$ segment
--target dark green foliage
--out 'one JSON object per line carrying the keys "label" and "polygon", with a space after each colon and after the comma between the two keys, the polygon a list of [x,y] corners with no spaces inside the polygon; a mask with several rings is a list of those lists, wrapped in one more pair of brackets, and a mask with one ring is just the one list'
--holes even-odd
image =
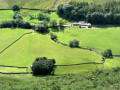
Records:
{"label": "dark green foliage", "polygon": [[57,35],[51,33],[50,35],[52,40],[57,41]]}
{"label": "dark green foliage", "polygon": [[38,20],[43,21],[49,21],[50,19],[51,18],[47,15],[42,13],[39,13],[38,16]]}
{"label": "dark green foliage", "polygon": [[43,22],[44,23],[39,23],[39,24],[35,26],[35,31],[40,32],[38,33],[44,34],[49,32],[47,25]]}
{"label": "dark green foliage", "polygon": [[71,42],[70,40],[69,46],[73,48],[74,47],[79,47],[79,41],[77,40],[72,40]]}
{"label": "dark green foliage", "polygon": [[31,28],[31,24],[28,22],[24,22],[26,21],[15,19],[17,20],[5,21],[1,22],[0,24],[0,28],[14,28],[18,27],[19,28],[30,29]]}
{"label": "dark green foliage", "polygon": [[28,74],[26,75],[2,75],[0,79],[0,89],[3,90],[119,90],[120,88],[120,84],[119,86],[120,80],[120,67],[109,70],[103,70],[105,71],[96,70],[96,71],[92,73],[78,74],[67,74],[61,75],[49,76],[45,76],[35,77]]}
{"label": "dark green foliage", "polygon": [[120,25],[120,14],[115,14],[114,17],[114,21],[113,19],[114,24],[116,24]]}
{"label": "dark green foliage", "polygon": [[62,27],[64,26],[64,23],[61,19],[59,22],[59,26]]}
{"label": "dark green foliage", "polygon": [[16,11],[14,13],[13,19],[23,20],[23,18],[20,12]]}
{"label": "dark green foliage", "polygon": [[58,27],[57,26],[57,21],[56,20],[52,20],[50,23],[50,26],[54,28]]}
{"label": "dark green foliage", "polygon": [[108,24],[114,24],[114,15],[112,13],[108,13],[106,14],[105,15],[105,23]]}
{"label": "dark green foliage", "polygon": [[20,7],[17,5],[15,5],[12,7],[13,11],[20,11]]}
{"label": "dark green foliage", "polygon": [[29,14],[30,20],[37,19],[37,16],[33,14],[31,14],[30,16]]}
{"label": "dark green foliage", "polygon": [[41,58],[36,58],[32,65],[31,70],[32,68],[33,74],[34,75],[47,75],[54,74],[54,70],[55,66],[54,63],[55,65],[55,60],[53,59],[48,59],[45,57],[39,57]]}
{"label": "dark green foliage", "polygon": [[102,13],[96,12],[91,13],[93,14],[88,14],[87,17],[87,21],[93,24],[104,24],[105,22],[104,14]]}
{"label": "dark green foliage", "polygon": [[110,49],[106,49],[108,50],[104,50],[102,54],[104,56],[102,57],[111,58],[112,56],[112,50]]}
{"label": "dark green foliage", "polygon": [[71,2],[67,4],[62,5],[64,4],[62,4],[58,6],[57,11],[58,15],[61,17],[70,21],[80,21],[82,20],[90,22],[93,24],[120,24],[119,20],[120,14],[119,16],[120,10],[120,1],[118,0],[105,0],[102,4],[100,3],[96,3],[98,2],[102,2],[101,0],[97,1],[96,0],[91,3],[83,2]]}
{"label": "dark green foliage", "polygon": [[12,28],[13,27],[13,23],[15,22],[12,21],[4,21],[0,22],[0,28]]}

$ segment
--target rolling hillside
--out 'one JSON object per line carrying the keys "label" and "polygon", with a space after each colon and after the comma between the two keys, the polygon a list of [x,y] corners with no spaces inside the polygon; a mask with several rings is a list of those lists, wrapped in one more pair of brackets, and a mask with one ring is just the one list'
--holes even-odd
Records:
{"label": "rolling hillside", "polygon": [[51,9],[55,9],[58,5],[63,3],[67,3],[71,1],[78,1],[76,2],[85,1],[93,1],[91,0],[0,0],[0,8],[10,8],[15,4],[16,4],[23,7],[30,8],[38,8]]}

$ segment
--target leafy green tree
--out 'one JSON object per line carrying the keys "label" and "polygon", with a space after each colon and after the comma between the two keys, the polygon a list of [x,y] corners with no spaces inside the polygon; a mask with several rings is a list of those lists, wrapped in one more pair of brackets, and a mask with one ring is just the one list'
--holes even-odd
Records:
{"label": "leafy green tree", "polygon": [[40,13],[38,15],[38,20],[43,21],[50,21],[50,17],[46,14]]}
{"label": "leafy green tree", "polygon": [[112,50],[111,49],[107,49],[103,51],[102,54],[103,57],[110,58],[114,55],[112,55]]}
{"label": "leafy green tree", "polygon": [[16,11],[14,13],[13,19],[23,20],[23,18],[20,12]]}
{"label": "leafy green tree", "polygon": [[50,23],[50,26],[54,28],[55,27],[57,27],[57,21],[56,20],[52,20]]}
{"label": "leafy green tree", "polygon": [[74,39],[75,40],[73,40],[69,42],[69,46],[73,48],[75,47],[79,47],[79,41]]}
{"label": "leafy green tree", "polygon": [[39,24],[35,26],[35,31],[40,32],[38,33],[44,34],[49,32],[48,28],[45,24],[41,23],[39,23]]}
{"label": "leafy green tree", "polygon": [[64,23],[61,19],[59,22],[59,26],[62,27],[64,26]]}
{"label": "leafy green tree", "polygon": [[20,7],[17,5],[15,5],[12,7],[13,11],[20,11]]}
{"label": "leafy green tree", "polygon": [[51,33],[50,35],[52,40],[57,41],[57,35]]}
{"label": "leafy green tree", "polygon": [[105,15],[105,23],[108,24],[114,24],[114,15],[112,13],[108,13],[106,14]]}
{"label": "leafy green tree", "polygon": [[87,21],[93,24],[104,24],[105,22],[104,14],[99,12],[93,12],[92,14],[88,14],[87,17]]}
{"label": "leafy green tree", "polygon": [[54,66],[55,62],[55,60],[53,59],[48,59],[45,57],[39,57],[35,59],[35,60],[31,66],[32,71],[33,75],[51,75],[52,74],[53,76],[54,72],[55,64]]}

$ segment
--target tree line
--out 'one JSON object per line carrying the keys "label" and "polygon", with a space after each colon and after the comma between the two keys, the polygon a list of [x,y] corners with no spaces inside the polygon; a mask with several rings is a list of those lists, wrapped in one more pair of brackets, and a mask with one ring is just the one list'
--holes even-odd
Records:
{"label": "tree line", "polygon": [[120,1],[114,0],[104,0],[106,1],[101,0],[97,0],[97,2],[94,1],[90,3],[86,2],[71,2],[67,4],[62,4],[58,6],[57,11],[58,15],[61,17],[70,21],[84,21],[82,20],[89,22],[93,24],[120,24]]}

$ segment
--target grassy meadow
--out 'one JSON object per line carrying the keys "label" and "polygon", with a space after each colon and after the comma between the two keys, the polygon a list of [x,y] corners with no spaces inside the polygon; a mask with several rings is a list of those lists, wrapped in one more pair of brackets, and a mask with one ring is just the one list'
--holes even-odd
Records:
{"label": "grassy meadow", "polygon": [[120,51],[119,47],[120,37],[119,35],[120,31],[120,27],[110,27],[98,28],[94,27],[96,28],[93,27],[92,29],[88,29],[72,28],[67,28],[63,31],[65,32],[57,32],[56,34],[58,35],[58,39],[62,42],[67,43],[65,44],[69,44],[69,40],[70,41],[74,39],[76,39],[80,41],[80,46],[85,47],[92,47],[102,51],[106,49],[110,49],[112,50],[114,55],[120,55]]}
{"label": "grassy meadow", "polygon": [[0,13],[0,21],[5,21],[14,19],[13,18],[14,12],[10,10],[1,10]]}
{"label": "grassy meadow", "polygon": [[[56,65],[73,64],[79,63],[92,62],[101,62],[101,56],[97,55],[96,54],[89,51],[87,51],[79,49],[72,49],[68,47],[65,47],[61,45],[57,44],[51,40],[49,35],[43,35],[36,33],[28,35],[25,36],[12,46],[9,48],[4,52],[0,56],[0,64],[5,65],[22,66],[27,66],[29,67],[32,63],[36,57],[41,57],[45,56],[49,58],[55,58],[56,60]],[[82,66],[78,66],[62,67],[57,67],[56,73],[59,74],[70,73],[85,72],[97,70],[96,65],[80,65]],[[4,40],[1,40],[1,43],[4,43],[4,46],[6,46],[15,39],[15,35],[17,40],[18,34],[19,33],[19,35],[19,36],[23,33],[32,31],[30,30],[24,30],[20,29],[16,30],[9,29],[5,29],[0,31],[3,39],[7,36],[9,35],[9,38],[6,38],[6,41],[9,41],[5,43]],[[99,64],[98,69],[102,67]],[[2,50],[5,47],[1,47]],[[18,32],[22,31],[20,33]],[[7,32],[6,35],[5,32],[6,32]],[[11,32],[11,33],[7,33],[9,32]],[[2,35],[3,32],[4,34]],[[61,72],[62,71],[64,72]]]}
{"label": "grassy meadow", "polygon": [[90,2],[93,0],[56,0],[58,1],[54,0],[0,0],[0,8],[4,8],[2,9],[6,8],[10,8],[14,5],[16,4],[22,7],[29,8],[31,8],[32,5],[32,8],[36,8],[47,9],[56,9],[59,4],[62,4],[67,3],[71,1],[82,2]]}

